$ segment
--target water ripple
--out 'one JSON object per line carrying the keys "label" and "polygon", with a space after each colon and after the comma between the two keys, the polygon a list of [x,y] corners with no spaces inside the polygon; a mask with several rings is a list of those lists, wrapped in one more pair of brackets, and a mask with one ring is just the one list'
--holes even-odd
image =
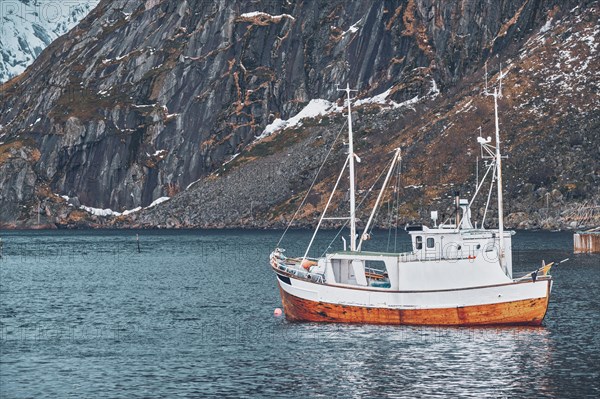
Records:
{"label": "water ripple", "polygon": [[[516,271],[530,270],[543,258],[547,260],[573,259],[553,269],[556,282],[545,325],[539,328],[458,328],[314,324],[295,324],[272,316],[273,308],[281,305],[275,279],[268,267],[268,254],[279,237],[277,232],[218,231],[140,232],[142,252],[137,254],[134,231],[61,232],[13,232],[4,235],[4,256],[0,263],[0,397],[23,398],[46,398],[117,397],[140,398],[221,396],[250,397],[384,397],[403,398],[426,397],[598,397],[600,353],[598,314],[600,310],[600,256],[573,256],[571,252],[572,236],[566,233],[520,233],[514,237]],[[290,233],[291,246],[299,246],[309,238],[309,232],[295,231]],[[327,232],[315,245],[318,251],[329,243],[333,235]]]}

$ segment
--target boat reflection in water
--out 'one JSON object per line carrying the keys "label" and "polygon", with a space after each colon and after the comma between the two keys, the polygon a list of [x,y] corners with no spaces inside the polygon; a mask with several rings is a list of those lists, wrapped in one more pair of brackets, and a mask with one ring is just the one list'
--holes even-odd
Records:
{"label": "boat reflection in water", "polygon": [[[525,326],[475,327],[406,326],[332,325],[318,327],[311,323],[295,326],[297,342],[312,342],[320,347],[319,355],[310,357],[312,371],[316,373],[327,373],[334,366],[336,377],[345,382],[344,386],[354,391],[345,393],[361,397],[377,395],[381,386],[391,386],[385,383],[386,378],[393,379],[398,397],[421,397],[426,393],[449,397],[511,397],[528,396],[532,393],[551,396],[561,392],[560,381],[555,380],[557,370],[550,370],[555,362],[550,334],[546,328]],[[346,343],[348,350],[340,350],[341,343]]]}

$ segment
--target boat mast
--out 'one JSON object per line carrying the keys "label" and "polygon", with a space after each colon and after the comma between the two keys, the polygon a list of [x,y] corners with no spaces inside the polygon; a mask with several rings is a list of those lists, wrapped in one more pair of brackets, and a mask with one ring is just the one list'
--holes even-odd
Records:
{"label": "boat mast", "polygon": [[367,236],[369,230],[372,222],[375,216],[381,200],[384,194],[386,188],[396,164],[401,158],[401,148],[396,148],[391,164],[385,179],[375,203],[374,207],[367,223],[365,227],[364,232],[361,237],[359,241],[357,250],[360,251],[362,247],[362,244],[365,239],[368,239]]}
{"label": "boat mast", "polygon": [[348,83],[346,88],[340,90],[346,92],[347,96],[349,139],[349,163],[350,197],[350,251],[356,251],[356,238],[355,199],[355,170],[354,165],[355,157],[353,145],[353,136],[351,110],[351,100],[350,93],[357,90],[351,90]]}
{"label": "boat mast", "polygon": [[496,145],[496,152],[497,184],[498,210],[499,237],[499,260],[502,268],[506,273],[507,269],[505,263],[504,233],[503,211],[502,172],[502,159],[500,149],[500,141],[497,99],[500,94],[495,87],[493,97],[494,97],[495,113],[495,123]]}

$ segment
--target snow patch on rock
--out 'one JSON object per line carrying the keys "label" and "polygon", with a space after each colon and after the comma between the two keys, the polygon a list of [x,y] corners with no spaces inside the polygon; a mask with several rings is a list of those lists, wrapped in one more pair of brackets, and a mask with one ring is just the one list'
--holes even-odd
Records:
{"label": "snow patch on rock", "polygon": [[[140,211],[145,209],[149,209],[154,207],[158,205],[171,199],[170,197],[160,197],[154,201],[146,207],[137,206],[136,208],[125,210],[122,212],[118,212],[108,208],[105,209],[86,206],[84,205],[79,206],[79,209],[83,210],[93,215],[103,217],[113,217],[126,216]],[[66,201],[70,201],[70,197],[66,195],[58,195]]]}
{"label": "snow patch on rock", "polygon": [[277,23],[281,22],[284,18],[288,19],[292,21],[296,21],[294,17],[288,14],[273,15],[263,12],[257,11],[253,11],[255,12],[250,12],[242,14],[238,17],[238,21],[245,22],[255,22],[263,25],[269,23]]}
{"label": "snow patch on rock", "polygon": [[145,208],[143,209],[149,209],[154,207],[158,205],[171,199],[170,197],[160,197],[152,202],[152,203]]}
{"label": "snow patch on rock", "polygon": [[392,88],[390,88],[382,93],[378,95],[372,97],[356,100],[354,105],[359,106],[369,104],[376,104],[389,107],[396,109],[409,106],[415,104],[420,101],[420,97],[418,95],[410,99],[400,103],[399,103],[387,98],[391,94]]}
{"label": "snow patch on rock", "polygon": [[363,18],[360,19],[360,20],[355,23],[347,30],[342,33],[342,36],[344,36],[348,34],[353,34],[357,32],[360,28],[362,24]]}
{"label": "snow patch on rock", "polygon": [[275,119],[271,124],[267,125],[261,135],[256,137],[255,141],[259,141],[271,135],[277,131],[301,125],[303,119],[326,115],[333,112],[339,112],[343,108],[338,106],[336,104],[323,99],[313,99],[297,114],[291,118],[286,120],[283,120],[279,118]]}
{"label": "snow patch on rock", "polygon": [[103,209],[91,207],[88,207],[83,205],[79,208],[89,213],[96,216],[100,216],[104,217],[109,216],[119,216],[122,214],[109,209]]}

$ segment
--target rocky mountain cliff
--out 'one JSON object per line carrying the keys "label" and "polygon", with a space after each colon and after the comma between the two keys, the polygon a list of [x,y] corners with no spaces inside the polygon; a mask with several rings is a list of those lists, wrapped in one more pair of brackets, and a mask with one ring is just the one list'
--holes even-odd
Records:
{"label": "rocky mountain cliff", "polygon": [[[334,1],[284,2],[131,0],[117,2],[103,1],[76,28],[53,43],[26,72],[1,86],[0,121],[0,221],[4,226],[61,225],[165,226],[170,227],[280,226],[290,219],[344,120],[336,84],[348,82],[358,90],[355,106],[363,189],[368,188],[385,163],[390,150],[400,144],[404,149],[403,171],[404,187],[399,211],[403,219],[422,219],[428,206],[444,206],[457,187],[466,193],[473,184],[477,129],[491,132],[492,111],[490,99],[482,96],[483,66],[488,65],[490,81],[496,82],[501,62],[505,67],[502,128],[505,134],[508,211],[515,226],[556,228],[569,221],[571,207],[598,202],[599,151],[598,136],[598,2],[521,0],[494,2],[467,0],[460,2],[419,1],[353,2]],[[312,224],[343,155],[344,147],[339,142],[301,216],[299,224]],[[173,197],[155,207],[157,198]]]}
{"label": "rocky mountain cliff", "polygon": [[0,4],[0,83],[4,83],[11,78],[23,72],[40,54],[47,46],[60,36],[66,33],[72,28],[96,6],[99,0],[3,0]]}

